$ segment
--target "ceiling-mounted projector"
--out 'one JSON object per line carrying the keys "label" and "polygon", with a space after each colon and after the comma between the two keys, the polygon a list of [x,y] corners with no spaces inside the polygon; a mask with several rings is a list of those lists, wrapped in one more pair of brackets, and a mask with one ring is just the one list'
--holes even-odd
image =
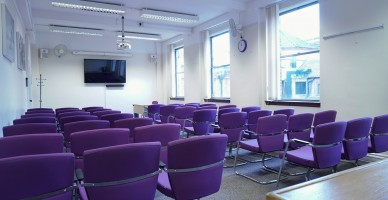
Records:
{"label": "ceiling-mounted projector", "polygon": [[129,50],[131,49],[131,45],[130,43],[123,40],[117,43],[117,49],[120,50]]}

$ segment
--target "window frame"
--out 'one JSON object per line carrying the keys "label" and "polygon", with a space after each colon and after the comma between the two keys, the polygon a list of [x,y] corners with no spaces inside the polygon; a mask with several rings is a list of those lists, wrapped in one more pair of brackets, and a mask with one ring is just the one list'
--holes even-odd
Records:
{"label": "window frame", "polygon": [[228,30],[226,30],[210,36],[209,38],[210,44],[210,95],[211,97],[205,100],[207,100],[208,101],[220,99],[221,100],[226,100],[226,101],[230,100],[230,94],[229,97],[215,97],[214,94],[213,73],[213,69],[221,68],[225,67],[229,67],[230,69],[230,61],[229,59],[229,64],[225,65],[213,66],[213,59],[214,61],[213,54],[213,38],[215,38],[228,33],[230,39],[230,31]]}
{"label": "window frame", "polygon": [[[184,77],[184,70],[185,72],[184,67],[182,72],[178,72],[177,67],[178,69],[177,62],[178,64],[177,59],[177,51],[182,50],[184,53],[184,46],[179,46],[174,48],[174,75],[175,87],[175,91],[174,98],[184,98],[184,93],[183,96],[178,96],[178,79],[177,77],[178,73],[183,75]],[[184,85],[183,86],[184,88]]]}

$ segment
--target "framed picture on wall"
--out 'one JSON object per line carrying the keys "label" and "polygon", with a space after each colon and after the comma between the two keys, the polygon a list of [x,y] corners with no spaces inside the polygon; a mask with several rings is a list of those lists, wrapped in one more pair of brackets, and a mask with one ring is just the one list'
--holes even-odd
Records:
{"label": "framed picture on wall", "polygon": [[3,56],[9,60],[10,62],[14,62],[15,60],[15,42],[14,37],[15,33],[14,26],[14,19],[13,19],[11,14],[5,4],[1,4],[2,28],[2,48]]}
{"label": "framed picture on wall", "polygon": [[25,48],[24,41],[22,35],[18,32],[16,32],[16,36],[17,52],[17,66],[19,70],[25,70]]}

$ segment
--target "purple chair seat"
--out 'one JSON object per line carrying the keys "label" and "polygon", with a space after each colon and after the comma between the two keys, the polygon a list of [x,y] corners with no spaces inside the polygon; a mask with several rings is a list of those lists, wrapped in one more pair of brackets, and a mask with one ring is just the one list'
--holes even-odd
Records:
{"label": "purple chair seat", "polygon": [[254,139],[252,140],[240,141],[240,148],[241,148],[254,152],[260,152],[259,145],[257,142],[258,141]]}
{"label": "purple chair seat", "polygon": [[[305,146],[298,149],[291,151],[287,153],[287,161],[289,161],[295,163],[303,163],[303,165],[309,167],[313,168],[316,167],[315,162],[314,164],[314,159],[312,151],[312,148],[308,146]],[[279,157],[281,156],[282,158],[283,154],[283,152]]]}
{"label": "purple chair seat", "polygon": [[171,198],[174,198],[174,193],[173,193],[171,185],[169,180],[168,173],[167,173],[163,171],[163,172],[160,173],[158,179],[158,190],[165,195]]}

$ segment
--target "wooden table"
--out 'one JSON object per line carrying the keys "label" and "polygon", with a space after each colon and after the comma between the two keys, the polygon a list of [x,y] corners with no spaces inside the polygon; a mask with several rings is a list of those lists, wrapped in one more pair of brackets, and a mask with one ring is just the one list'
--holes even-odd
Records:
{"label": "wooden table", "polygon": [[307,182],[280,189],[266,194],[266,199],[269,200],[298,199],[304,200],[305,199],[312,200],[316,199],[323,200],[332,200],[336,199],[347,200],[364,200],[368,199],[373,200],[388,199],[388,159],[378,161],[357,167],[323,177]]}
{"label": "wooden table", "polygon": [[145,117],[146,113],[147,113],[147,109],[148,105],[134,104],[133,105],[133,113],[138,114],[136,115]]}

